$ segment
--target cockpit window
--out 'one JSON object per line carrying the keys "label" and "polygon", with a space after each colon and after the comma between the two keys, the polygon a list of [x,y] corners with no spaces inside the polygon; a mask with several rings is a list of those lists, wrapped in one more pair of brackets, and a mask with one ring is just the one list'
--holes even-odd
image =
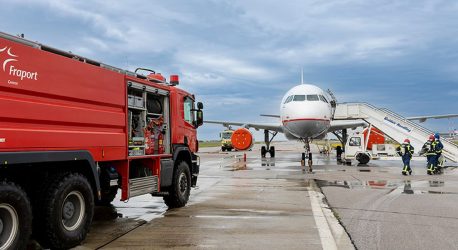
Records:
{"label": "cockpit window", "polygon": [[287,97],[284,103],[285,104],[291,102],[291,101],[293,97],[294,96],[291,96]]}
{"label": "cockpit window", "polygon": [[294,96],[292,94],[289,98],[288,102],[291,102],[293,100]]}
{"label": "cockpit window", "polygon": [[305,101],[306,98],[305,95],[295,95],[293,99],[293,101]]}
{"label": "cockpit window", "polygon": [[307,95],[307,101],[319,101],[319,99],[318,95]]}
{"label": "cockpit window", "polygon": [[327,99],[322,95],[319,96],[322,101],[328,103]]}

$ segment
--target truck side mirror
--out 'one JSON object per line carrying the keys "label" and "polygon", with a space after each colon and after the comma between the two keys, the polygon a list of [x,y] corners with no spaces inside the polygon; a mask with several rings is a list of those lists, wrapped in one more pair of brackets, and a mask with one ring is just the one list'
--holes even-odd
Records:
{"label": "truck side mirror", "polygon": [[203,125],[203,111],[200,109],[196,111],[196,122],[195,126],[196,128],[202,125]]}
{"label": "truck side mirror", "polygon": [[200,110],[204,108],[203,105],[203,103],[202,102],[198,102],[197,104],[197,108]]}

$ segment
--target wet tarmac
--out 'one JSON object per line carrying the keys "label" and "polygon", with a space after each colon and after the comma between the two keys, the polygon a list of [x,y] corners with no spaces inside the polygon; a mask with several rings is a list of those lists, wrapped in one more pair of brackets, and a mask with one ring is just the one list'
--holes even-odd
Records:
{"label": "wet tarmac", "polygon": [[338,174],[315,174],[317,183],[326,197],[327,202],[349,234],[353,242],[358,249],[457,249],[458,243],[456,236],[458,232],[458,212],[456,208],[458,201],[458,179],[455,165],[446,169],[444,174],[430,176],[426,174],[426,170],[421,161],[414,162],[413,175],[404,177],[400,173],[401,169],[399,161],[386,161],[382,162],[374,161],[370,167],[345,168]]}
{"label": "wet tarmac", "polygon": [[[201,154],[201,171],[197,188],[192,190],[189,204],[184,208],[168,210],[160,198],[147,195],[133,198],[127,203],[115,201],[112,208],[99,208],[96,213],[101,217],[96,219],[87,240],[76,249],[155,249],[159,248],[188,249],[324,249],[328,248],[326,237],[333,237],[335,249],[388,249],[456,249],[458,242],[453,237],[458,231],[458,210],[454,209],[458,203],[458,179],[457,166],[452,164],[443,175],[428,176],[422,158],[412,162],[413,176],[401,176],[401,163],[400,159],[372,161],[366,166],[348,166],[337,163],[333,154],[329,156],[315,154],[313,173],[309,173],[300,164],[302,145],[288,142],[278,144],[276,158],[260,159],[258,147],[247,153],[247,162],[243,162],[243,152],[219,152],[217,148],[205,148]],[[325,199],[332,209],[320,203],[322,212],[316,213],[313,195],[319,197],[319,192],[313,193],[314,182],[319,186],[318,191],[322,191]],[[325,216],[327,221],[328,234],[320,225],[320,220]]]}
{"label": "wet tarmac", "polygon": [[[298,145],[292,145],[293,150],[284,149],[276,159],[260,159],[258,150],[248,153],[248,161],[243,163],[243,155],[239,153],[202,152],[201,157],[201,172],[198,182],[198,187],[192,191],[189,203],[185,208],[168,210],[160,198],[147,195],[133,198],[127,203],[115,201],[112,208],[98,208],[96,214],[103,215],[96,219],[86,240],[78,249],[155,249],[159,248],[188,249],[275,249],[287,247],[289,249],[322,249],[323,237],[328,237],[317,228],[316,215],[310,201],[310,180],[304,178],[304,173],[295,161],[298,156],[289,154],[297,150]],[[338,244],[345,249],[354,249],[343,230],[333,230],[340,234]],[[286,143],[286,148],[291,147]]]}

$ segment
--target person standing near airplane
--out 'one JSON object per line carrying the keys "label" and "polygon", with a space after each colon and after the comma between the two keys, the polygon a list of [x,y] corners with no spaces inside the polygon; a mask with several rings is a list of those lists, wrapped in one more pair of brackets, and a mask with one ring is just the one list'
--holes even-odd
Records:
{"label": "person standing near airplane", "polygon": [[425,154],[427,158],[427,174],[430,175],[434,174],[435,171],[436,159],[437,154],[435,149],[437,144],[433,142],[435,141],[435,139],[434,135],[430,135],[428,141],[423,145],[422,150],[423,154]]}
{"label": "person standing near airplane", "polygon": [[436,164],[435,173],[442,173],[442,169],[444,160],[444,158],[442,155],[443,144],[442,143],[440,140],[440,135],[439,133],[435,133],[434,137],[435,137],[436,148],[435,146],[436,153],[436,161],[435,159]]}
{"label": "person standing near airplane", "polygon": [[403,144],[401,145],[397,148],[397,152],[402,158],[402,159],[404,166],[402,172],[403,175],[407,175],[408,172],[410,176],[412,172],[412,170],[410,166],[410,161],[414,152],[414,148],[411,144],[410,146],[410,141],[409,139],[405,139]]}

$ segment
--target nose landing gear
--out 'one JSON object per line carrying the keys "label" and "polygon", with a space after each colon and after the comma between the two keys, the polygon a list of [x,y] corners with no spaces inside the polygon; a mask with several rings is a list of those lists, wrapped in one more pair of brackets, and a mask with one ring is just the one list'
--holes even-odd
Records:
{"label": "nose landing gear", "polygon": [[[307,160],[308,166],[308,173],[312,173],[313,169],[312,168],[313,163],[311,150],[310,149],[310,141],[307,137],[306,139],[302,139],[302,140],[304,143],[305,144],[304,147],[306,151],[305,153],[302,153],[301,164],[302,167],[305,167],[305,159],[308,158],[308,162]],[[305,168],[303,168],[303,171],[305,171]]]}

